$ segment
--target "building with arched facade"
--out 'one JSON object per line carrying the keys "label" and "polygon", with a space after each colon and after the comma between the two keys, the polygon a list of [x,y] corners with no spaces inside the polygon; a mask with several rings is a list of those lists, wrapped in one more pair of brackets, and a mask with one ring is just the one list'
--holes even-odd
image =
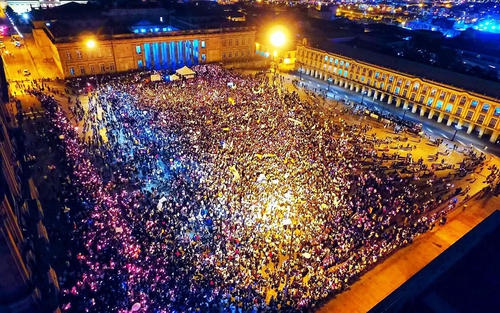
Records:
{"label": "building with arched facade", "polygon": [[448,71],[425,65],[346,46],[334,45],[321,49],[310,46],[305,42],[297,46],[296,65],[300,73],[324,80],[344,88],[361,93],[376,100],[383,101],[396,106],[435,120],[448,126],[466,130],[468,134],[474,133],[479,137],[488,137],[491,142],[497,142],[500,132],[500,84]]}

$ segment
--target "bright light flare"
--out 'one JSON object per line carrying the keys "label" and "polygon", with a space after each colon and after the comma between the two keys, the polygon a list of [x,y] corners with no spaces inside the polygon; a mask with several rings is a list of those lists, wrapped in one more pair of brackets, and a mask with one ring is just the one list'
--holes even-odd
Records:
{"label": "bright light flare", "polygon": [[277,30],[273,32],[270,37],[271,44],[276,47],[281,47],[285,44],[286,40],[286,36],[284,32],[280,30]]}
{"label": "bright light flare", "polygon": [[89,39],[88,41],[87,39],[86,46],[89,48],[93,48],[97,45],[96,44],[95,40]]}

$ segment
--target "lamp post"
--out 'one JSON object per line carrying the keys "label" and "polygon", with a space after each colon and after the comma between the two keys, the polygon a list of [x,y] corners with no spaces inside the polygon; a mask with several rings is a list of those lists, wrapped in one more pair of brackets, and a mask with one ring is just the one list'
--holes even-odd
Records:
{"label": "lamp post", "polygon": [[458,131],[458,130],[462,129],[462,127],[458,125],[455,125],[455,130],[453,135],[451,141],[454,141],[455,138]]}
{"label": "lamp post", "polygon": [[327,80],[328,82],[328,91],[330,91],[330,86],[333,80],[330,76]]}
{"label": "lamp post", "polygon": [[362,105],[363,105],[364,97],[367,93],[364,89],[361,93],[362,93],[361,104]]}
{"label": "lamp post", "polygon": [[281,27],[276,27],[271,30],[271,33],[269,39],[270,43],[274,48],[273,55],[273,59],[272,65],[274,72],[274,76],[276,76],[276,70],[280,67],[276,63],[276,59],[278,56],[278,49],[282,48],[285,45],[286,41],[286,36],[283,28]]}
{"label": "lamp post", "polygon": [[405,116],[407,112],[409,109],[408,107],[404,108],[403,109],[404,113],[403,114],[402,120],[404,121],[405,120]]}

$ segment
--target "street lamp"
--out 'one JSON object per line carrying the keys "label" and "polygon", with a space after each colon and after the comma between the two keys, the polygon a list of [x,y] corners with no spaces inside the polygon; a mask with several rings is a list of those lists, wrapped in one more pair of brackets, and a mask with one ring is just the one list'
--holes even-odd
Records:
{"label": "street lamp", "polygon": [[367,93],[367,91],[363,90],[362,93],[361,105],[363,105],[364,97]]}
{"label": "street lamp", "polygon": [[458,131],[458,130],[462,129],[462,127],[458,125],[455,125],[455,130],[453,135],[451,141],[454,141],[455,138]]}
{"label": "street lamp", "polygon": [[95,40],[91,39],[88,39],[86,42],[86,44],[87,48],[91,49],[95,48],[96,44]]}
{"label": "street lamp", "polygon": [[330,91],[330,86],[333,80],[330,76],[327,80],[328,82],[328,91]]}
{"label": "street lamp", "polygon": [[405,120],[405,116],[407,112],[409,109],[408,107],[404,108],[403,109],[404,113],[402,118],[403,122]]}

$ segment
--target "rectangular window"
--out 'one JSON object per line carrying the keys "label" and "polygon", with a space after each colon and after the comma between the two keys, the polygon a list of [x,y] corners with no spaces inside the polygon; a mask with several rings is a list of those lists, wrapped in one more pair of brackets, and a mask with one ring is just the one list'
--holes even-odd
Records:
{"label": "rectangular window", "polygon": [[77,50],[76,53],[78,59],[82,59],[82,56],[81,51]]}
{"label": "rectangular window", "polygon": [[477,106],[478,102],[477,100],[473,100],[471,103],[471,107],[474,108]]}
{"label": "rectangular window", "polygon": [[488,126],[490,128],[495,128],[497,121],[497,119],[495,118],[491,118],[489,123]]}
{"label": "rectangular window", "polygon": [[375,72],[375,76],[373,77],[378,78],[380,74],[378,73],[380,72]]}
{"label": "rectangular window", "polygon": [[431,106],[432,104],[434,99],[432,98],[428,98],[427,102],[427,106]]}
{"label": "rectangular window", "polygon": [[428,86],[424,86],[422,92],[424,94],[426,94],[428,91]]}
{"label": "rectangular window", "polygon": [[80,73],[81,75],[85,75],[85,70],[84,66],[80,66]]}
{"label": "rectangular window", "polygon": [[140,55],[142,52],[141,46],[139,45],[137,45],[136,48],[136,53]]}
{"label": "rectangular window", "polygon": [[342,69],[339,69],[338,72],[339,75],[342,75]]}
{"label": "rectangular window", "polygon": [[326,63],[329,59],[329,58],[326,54],[324,58],[324,59]]}
{"label": "rectangular window", "polygon": [[335,59],[335,62],[333,63],[338,64],[338,59]]}
{"label": "rectangular window", "polygon": [[488,112],[488,111],[490,107],[490,105],[486,103],[484,103],[482,107],[482,112],[486,112],[484,113]]}
{"label": "rectangular window", "polygon": [[206,54],[202,54],[201,56],[202,62],[206,62]]}
{"label": "rectangular window", "polygon": [[394,79],[395,78],[391,75],[389,78],[389,82],[392,83]]}
{"label": "rectangular window", "polygon": [[235,46],[239,46],[239,40],[237,39],[235,39]]}
{"label": "rectangular window", "polygon": [[450,101],[451,103],[455,103],[454,102],[456,98],[456,95],[455,94],[451,94],[449,102]]}
{"label": "rectangular window", "polygon": [[206,48],[206,43],[203,39],[201,42],[201,48]]}
{"label": "rectangular window", "polygon": [[415,91],[417,91],[419,87],[419,83],[417,81],[415,84],[414,82],[413,89]]}
{"label": "rectangular window", "polygon": [[453,107],[454,106],[450,103],[448,103],[446,107],[445,111],[449,113],[450,111],[451,113],[451,111]]}
{"label": "rectangular window", "polygon": [[463,96],[460,100],[460,105],[464,105],[466,102],[466,97]]}
{"label": "rectangular window", "polygon": [[71,76],[74,76],[75,75],[75,71],[73,67],[70,67],[69,71]]}
{"label": "rectangular window", "polygon": [[494,116],[500,116],[500,107],[496,107],[494,112]]}
{"label": "rectangular window", "polygon": [[477,123],[481,124],[483,123],[485,119],[485,115],[484,114],[480,114],[477,120]]}
{"label": "rectangular window", "polygon": [[90,73],[93,74],[95,73],[95,66],[94,65],[90,65]]}
{"label": "rectangular window", "polygon": [[447,93],[443,91],[443,92],[440,93],[440,99],[443,100],[445,98],[446,94]]}
{"label": "rectangular window", "polygon": [[67,60],[71,60],[71,54],[68,50],[66,53]]}
{"label": "rectangular window", "polygon": [[400,87],[396,87],[394,91],[395,94],[398,95],[400,91]]}
{"label": "rectangular window", "polygon": [[349,66],[349,62],[345,62],[345,67],[348,68]]}
{"label": "rectangular window", "polygon": [[463,110],[461,107],[458,107],[456,113],[454,113],[458,116],[460,116]]}
{"label": "rectangular window", "polygon": [[433,96],[436,94],[437,90],[438,89],[432,89],[430,95]]}
{"label": "rectangular window", "polygon": [[104,64],[100,64],[100,69],[101,73],[103,73],[107,70],[105,70],[105,65]]}
{"label": "rectangular window", "polygon": [[426,96],[422,95],[420,97],[419,103],[422,103],[423,105],[424,101],[425,97]]}
{"label": "rectangular window", "polygon": [[443,101],[439,100],[438,100],[436,104],[436,108],[438,109],[442,109],[443,103]]}
{"label": "rectangular window", "polygon": [[466,119],[471,120],[474,114],[474,111],[470,110],[467,112]]}
{"label": "rectangular window", "polygon": [[113,63],[111,63],[109,67],[110,69],[110,71],[115,71],[115,67]]}
{"label": "rectangular window", "polygon": [[228,42],[228,46],[232,46],[232,39],[229,39]]}

